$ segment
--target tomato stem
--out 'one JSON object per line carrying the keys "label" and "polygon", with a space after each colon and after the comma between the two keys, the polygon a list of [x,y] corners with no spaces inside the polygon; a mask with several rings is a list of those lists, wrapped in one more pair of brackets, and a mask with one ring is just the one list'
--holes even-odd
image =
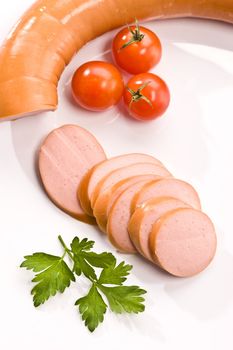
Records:
{"label": "tomato stem", "polygon": [[140,32],[140,27],[137,19],[135,19],[135,27],[134,31],[128,24],[128,29],[132,35],[132,38],[121,47],[120,50],[125,48],[134,43],[142,41],[145,35]]}
{"label": "tomato stem", "polygon": [[146,96],[141,93],[144,88],[150,84],[150,81],[147,82],[143,84],[135,91],[127,86],[126,87],[127,91],[128,90],[132,97],[130,102],[129,107],[131,110],[132,105],[134,102],[138,102],[141,98],[142,99],[145,101],[152,107],[152,104],[150,100]]}

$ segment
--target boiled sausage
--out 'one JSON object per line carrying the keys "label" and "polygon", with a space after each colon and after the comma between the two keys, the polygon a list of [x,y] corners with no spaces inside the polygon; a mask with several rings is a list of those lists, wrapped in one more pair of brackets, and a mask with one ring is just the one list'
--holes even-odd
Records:
{"label": "boiled sausage", "polygon": [[49,134],[41,146],[39,154],[39,173],[46,192],[50,198],[57,206],[70,215],[82,221],[93,224],[94,220],[83,211],[77,198],[77,189],[82,178],[87,172],[91,168],[96,164],[106,159],[104,151],[93,135],[84,129],[74,125],[64,125]]}
{"label": "boiled sausage", "polygon": [[162,166],[152,163],[143,163],[145,162],[141,163],[132,164],[128,166],[118,169],[112,172],[100,181],[96,187],[91,198],[91,205],[93,209],[97,199],[100,194],[105,192],[108,188],[119,182],[121,180],[126,179],[133,176],[142,175],[148,175],[146,174],[156,175],[158,178],[163,177],[170,177],[171,173],[166,169]]}
{"label": "boiled sausage", "polygon": [[154,260],[161,267],[172,275],[180,277],[189,277],[198,274],[208,266],[215,255],[217,242],[215,230],[213,224],[207,215],[197,210],[190,208],[184,209],[177,209],[162,216],[154,225],[150,235],[149,244],[151,253]]}
{"label": "boiled sausage", "polygon": [[172,178],[168,179],[162,179],[153,183],[151,183],[147,186],[135,196],[133,200],[131,209],[133,214],[135,208],[141,206],[145,202],[150,199],[162,197],[166,196],[175,198],[180,200],[196,209],[201,209],[200,199],[195,189],[191,185],[184,181]]}
{"label": "boiled sausage", "polygon": [[149,237],[153,226],[156,221],[163,215],[174,209],[181,208],[190,207],[180,200],[169,197],[161,197],[146,201],[142,207],[137,208],[131,217],[128,227],[128,232],[131,239],[134,245],[137,249],[143,256],[149,260],[153,261],[150,253],[149,246]]}
{"label": "boiled sausage", "polygon": [[204,1],[186,0],[103,0],[90,1],[84,0],[38,0],[22,17],[12,30],[0,51],[0,69],[3,74],[0,83],[0,119],[4,120],[18,118],[32,113],[57,109],[57,84],[65,65],[69,63],[73,55],[86,43],[90,40],[108,31],[131,22],[136,18],[141,19],[150,18],[197,17],[217,19],[233,23],[233,0],[208,0]]}
{"label": "boiled sausage", "polygon": [[136,249],[133,244],[129,236],[128,231],[128,226],[131,214],[131,203],[132,199],[135,195],[137,193],[148,183],[148,180],[142,180],[132,185],[125,190],[116,200],[113,205],[111,209],[108,217],[107,228],[107,234],[110,241],[119,251],[126,253],[136,253]]}
{"label": "boiled sausage", "polygon": [[134,176],[120,181],[114,185],[109,188],[98,196],[94,206],[93,213],[97,223],[102,232],[106,232],[108,216],[111,209],[115,201],[121,193],[133,184],[141,180],[146,180],[150,181],[161,178],[155,175],[140,175],[138,176]]}
{"label": "boiled sausage", "polygon": [[133,153],[131,154],[127,154],[111,158],[99,164],[94,167],[86,174],[81,183],[79,187],[78,194],[79,199],[83,209],[88,215],[93,215],[93,212],[91,202],[94,192],[97,186],[102,179],[106,176],[113,171],[122,167],[128,166],[132,164],[143,162],[152,163],[162,166],[161,162],[155,158],[149,155],[137,153]]}

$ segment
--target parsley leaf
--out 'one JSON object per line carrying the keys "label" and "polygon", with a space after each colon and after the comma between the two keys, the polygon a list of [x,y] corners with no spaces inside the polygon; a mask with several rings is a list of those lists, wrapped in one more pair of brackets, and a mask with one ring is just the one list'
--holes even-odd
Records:
{"label": "parsley leaf", "polygon": [[24,257],[25,259],[20,266],[20,267],[24,267],[28,270],[33,270],[34,272],[38,272],[42,271],[50,266],[55,262],[61,258],[59,257],[44,253],[34,253],[33,255]]}
{"label": "parsley leaf", "polygon": [[21,266],[32,270],[36,272],[42,271],[33,278],[32,282],[38,282],[34,287],[31,292],[33,296],[34,306],[36,307],[44,303],[50,296],[54,296],[58,292],[63,293],[66,288],[69,287],[71,281],[75,281],[74,275],[70,269],[61,257],[51,255],[43,253],[36,253],[30,256],[26,256]]}
{"label": "parsley leaf", "polygon": [[103,269],[98,280],[98,283],[103,284],[110,284],[121,285],[125,280],[126,282],[127,277],[132,269],[132,265],[126,265],[125,262],[121,262],[119,265],[113,264]]}
{"label": "parsley leaf", "polygon": [[77,254],[81,252],[82,251],[90,251],[93,247],[95,242],[94,241],[90,241],[86,238],[81,240],[77,237],[75,237],[72,242],[71,245],[71,249],[73,253]]}
{"label": "parsley leaf", "polygon": [[71,244],[71,252],[73,253],[74,267],[75,272],[78,276],[82,273],[88,278],[96,281],[97,279],[94,268],[91,266],[102,268],[109,266],[115,263],[116,261],[115,257],[110,253],[106,253],[106,252],[99,254],[90,251],[94,244],[95,243],[84,238],[81,242],[78,237],[75,237]]}
{"label": "parsley leaf", "polygon": [[94,268],[87,262],[86,262],[84,258],[83,253],[90,254],[90,248],[91,250],[95,242],[91,241],[88,241],[88,239],[84,239],[80,241],[78,237],[75,237],[72,242],[70,246],[71,246],[71,251],[73,254],[73,258],[74,266],[73,268],[76,274],[79,276],[83,273],[86,277],[92,280],[96,280],[97,278]]}
{"label": "parsley leaf", "polygon": [[99,268],[103,268],[107,267],[116,263],[116,260],[114,256],[110,253],[104,252],[100,254],[98,254],[93,252],[89,252],[87,253],[82,253],[82,255],[91,265]]}
{"label": "parsley leaf", "polygon": [[93,284],[89,292],[86,296],[81,298],[76,301],[75,305],[79,305],[79,311],[82,316],[82,320],[85,321],[85,326],[87,326],[90,331],[93,332],[97,327],[104,319],[104,315],[106,311],[107,307],[102,297],[98,291],[95,285],[96,284]]}
{"label": "parsley leaf", "polygon": [[100,290],[104,293],[108,300],[111,310],[116,313],[121,313],[125,312],[130,313],[136,313],[143,312],[146,307],[142,303],[146,300],[140,296],[146,293],[146,290],[141,289],[137,286],[119,286],[113,287],[99,286]]}
{"label": "parsley leaf", "polygon": [[[77,237],[74,238],[69,249],[66,245],[61,236],[58,238],[64,250],[61,257],[43,253],[35,253],[32,255],[25,256],[25,259],[20,266],[32,271],[36,273],[32,281],[36,283],[31,292],[33,296],[34,306],[38,306],[42,304],[52,296],[59,292],[63,293],[66,288],[70,286],[71,281],[75,281],[75,274],[79,276],[82,274],[88,278],[91,282],[91,287],[86,296],[82,297],[76,301],[75,305],[79,305],[79,310],[83,320],[90,331],[93,332],[104,319],[104,315],[108,307],[103,299],[102,295],[105,297],[111,310],[116,313],[136,313],[143,312],[145,308],[143,295],[147,292],[137,286],[122,286],[133,267],[123,262],[117,265],[115,257],[110,253],[104,252],[100,254],[91,251],[94,245],[94,241],[91,241],[86,238],[81,240]],[[102,268],[98,279],[95,268]],[[69,265],[64,260],[65,256],[69,256]]]}
{"label": "parsley leaf", "polygon": [[82,272],[88,279],[97,281],[97,276],[96,276],[94,268],[92,268],[92,266],[86,262],[84,258],[81,256],[74,254],[73,258],[74,260],[74,269],[75,273],[79,276]]}

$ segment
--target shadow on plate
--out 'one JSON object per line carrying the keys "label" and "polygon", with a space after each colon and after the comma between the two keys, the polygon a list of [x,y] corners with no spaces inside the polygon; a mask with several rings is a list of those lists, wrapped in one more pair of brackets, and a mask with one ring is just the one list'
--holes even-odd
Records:
{"label": "shadow on plate", "polygon": [[196,318],[200,320],[206,320],[219,318],[227,309],[232,302],[233,296],[233,256],[225,251],[221,251],[216,257],[214,261],[207,270],[196,276],[188,279],[172,279],[164,284],[164,290],[183,311],[190,313]]}
{"label": "shadow on plate", "polygon": [[112,318],[114,318],[114,322],[119,321],[121,325],[122,324],[132,332],[137,332],[144,336],[154,339],[158,340],[163,343],[166,341],[166,337],[163,333],[162,327],[161,326],[157,320],[151,316],[146,312],[143,313],[137,314],[136,315],[132,314],[116,315],[112,314]]}

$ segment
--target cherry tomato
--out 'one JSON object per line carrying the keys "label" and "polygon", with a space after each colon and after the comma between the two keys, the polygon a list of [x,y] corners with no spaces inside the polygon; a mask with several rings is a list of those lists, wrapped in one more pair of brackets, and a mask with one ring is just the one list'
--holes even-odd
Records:
{"label": "cherry tomato", "polygon": [[117,68],[113,65],[109,63],[101,61],[92,61],[84,64],[77,69],[73,77],[72,82],[72,91],[75,101],[80,105],[85,108],[89,110],[96,111],[100,111],[108,108],[118,103],[122,96],[124,88],[123,80],[121,74]]}
{"label": "cherry tomato", "polygon": [[159,77],[151,73],[143,73],[132,77],[125,88],[123,96],[126,107],[130,115],[134,118],[140,120],[150,120],[160,116],[165,112],[169,104],[170,100],[170,95],[169,90],[165,82]]}
{"label": "cherry tomato", "polygon": [[140,27],[136,21],[136,25],[127,28],[123,28],[115,37],[112,44],[112,50],[115,61],[120,67],[129,73],[133,74],[137,74],[147,72],[160,61],[162,50],[161,43],[158,37],[150,30],[144,27]]}

